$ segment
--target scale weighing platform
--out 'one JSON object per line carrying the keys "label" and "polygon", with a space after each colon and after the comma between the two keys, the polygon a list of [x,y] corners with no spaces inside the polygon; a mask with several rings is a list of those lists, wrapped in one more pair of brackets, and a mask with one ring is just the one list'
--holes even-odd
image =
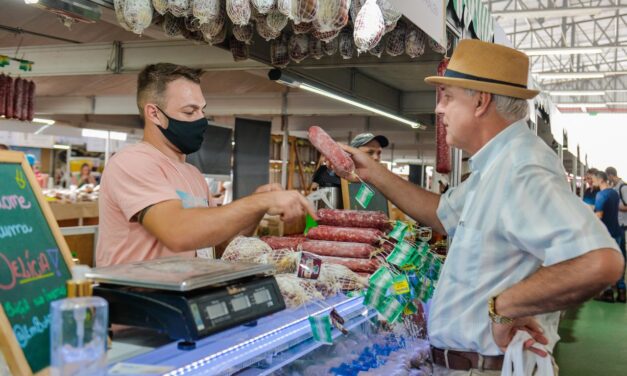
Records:
{"label": "scale weighing platform", "polygon": [[285,309],[285,305],[276,281],[272,274],[275,268],[269,265],[245,263],[235,263],[211,259],[174,257],[93,269],[86,277],[99,283],[94,288],[94,295],[104,298],[109,304],[109,323],[153,329],[167,334],[170,338],[184,341],[179,343],[179,347],[193,349],[196,340],[237,325],[253,322],[257,319]]}

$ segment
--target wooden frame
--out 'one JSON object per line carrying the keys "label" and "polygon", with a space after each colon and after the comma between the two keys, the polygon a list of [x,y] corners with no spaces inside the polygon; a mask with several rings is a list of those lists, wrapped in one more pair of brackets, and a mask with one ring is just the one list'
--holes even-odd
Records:
{"label": "wooden frame", "polygon": [[[67,267],[70,271],[74,264],[71,255],[71,253],[59,228],[51,210],[38,185],[34,174],[23,153],[11,151],[0,151],[0,163],[16,164],[20,164],[27,178],[31,188],[60,252]],[[3,353],[10,370],[14,375],[33,375],[32,370],[23,352],[18,343],[10,323],[1,304],[0,307],[0,351]],[[36,376],[44,376],[49,375],[49,367],[47,367],[36,373]]]}
{"label": "wooden frame", "polygon": [[[341,179],[341,186],[342,198],[344,206],[344,209],[351,210],[356,210],[354,209],[360,210],[360,208],[351,207],[349,184],[358,184],[356,183],[351,183],[345,179]],[[393,206],[390,201],[386,199],[387,203],[387,211],[385,214],[389,217],[391,217]]]}

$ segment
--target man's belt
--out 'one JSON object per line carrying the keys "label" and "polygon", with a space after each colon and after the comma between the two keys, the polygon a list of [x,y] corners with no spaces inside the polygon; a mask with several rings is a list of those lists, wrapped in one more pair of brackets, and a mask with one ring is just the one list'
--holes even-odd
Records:
{"label": "man's belt", "polygon": [[503,356],[486,356],[473,352],[466,352],[440,349],[432,346],[431,349],[432,359],[435,364],[454,370],[468,370],[472,369],[487,370],[501,370],[503,365]]}

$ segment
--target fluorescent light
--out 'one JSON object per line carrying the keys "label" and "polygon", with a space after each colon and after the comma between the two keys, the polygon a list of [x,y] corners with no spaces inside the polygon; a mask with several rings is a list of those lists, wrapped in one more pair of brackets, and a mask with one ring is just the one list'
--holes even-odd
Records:
{"label": "fluorescent light", "polygon": [[539,79],[581,79],[604,78],[606,73],[600,72],[547,72],[545,73],[539,72],[533,74]]}
{"label": "fluorescent light", "polygon": [[82,136],[87,137],[105,139],[110,139],[123,141],[127,141],[127,133],[123,132],[113,132],[103,130],[89,129],[82,129]]}
{"label": "fluorescent light", "polygon": [[36,135],[37,135],[43,132],[43,131],[51,126],[51,124],[49,124],[41,126],[38,130],[33,133]]}
{"label": "fluorescent light", "polygon": [[606,94],[605,91],[549,91],[550,95],[555,96],[603,96]]}
{"label": "fluorescent light", "polygon": [[36,4],[40,1],[38,0],[24,0],[24,3],[27,4]]}
{"label": "fluorescent light", "polygon": [[54,149],[63,150],[69,150],[71,147],[68,145],[54,144],[53,147]]}
{"label": "fluorescent light", "polygon": [[40,123],[48,125],[52,125],[55,124],[56,121],[51,119],[35,118],[33,118],[32,122],[35,123]]}
{"label": "fluorescent light", "polygon": [[591,108],[606,108],[608,104],[602,103],[558,103],[555,105],[559,108],[584,108],[582,107]]}
{"label": "fluorescent light", "polygon": [[109,132],[110,139],[114,140],[125,141],[127,140],[127,133],[123,132],[116,132],[110,131],[112,132]]}
{"label": "fluorescent light", "polygon": [[318,88],[309,84],[300,82],[293,79],[278,69],[272,69],[269,74],[269,78],[282,84],[292,87],[298,88],[341,102],[390,119],[410,126],[415,129],[426,129],[426,127],[418,122],[407,119],[389,112],[385,111],[379,109],[341,95],[336,94],[324,89]]}
{"label": "fluorescent light", "polygon": [[627,105],[627,102],[607,102],[607,105],[614,106],[623,106]]}
{"label": "fluorescent light", "polygon": [[603,49],[598,47],[565,47],[561,48],[535,48],[522,50],[529,56],[535,56],[558,55],[564,55],[587,54],[599,54],[603,52]]}

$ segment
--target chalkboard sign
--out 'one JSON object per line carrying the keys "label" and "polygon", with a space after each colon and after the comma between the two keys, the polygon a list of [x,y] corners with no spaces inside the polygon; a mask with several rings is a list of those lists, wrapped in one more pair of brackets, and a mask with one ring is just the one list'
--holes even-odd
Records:
{"label": "chalkboard sign", "polygon": [[70,253],[49,207],[43,197],[30,167],[26,162],[23,153],[3,151],[0,154],[0,347],[12,373],[16,375],[46,374],[50,363],[50,302],[66,297],[66,281],[71,278],[70,269],[73,264]]}
{"label": "chalkboard sign", "polygon": [[384,212],[389,218],[391,210],[389,202],[385,196],[374,187],[370,185],[369,186],[374,192],[375,194],[366,208],[363,208],[356,200],[357,194],[361,186],[361,183],[352,183],[342,178],[341,182],[343,203],[344,203],[344,209],[357,210],[380,211]]}

